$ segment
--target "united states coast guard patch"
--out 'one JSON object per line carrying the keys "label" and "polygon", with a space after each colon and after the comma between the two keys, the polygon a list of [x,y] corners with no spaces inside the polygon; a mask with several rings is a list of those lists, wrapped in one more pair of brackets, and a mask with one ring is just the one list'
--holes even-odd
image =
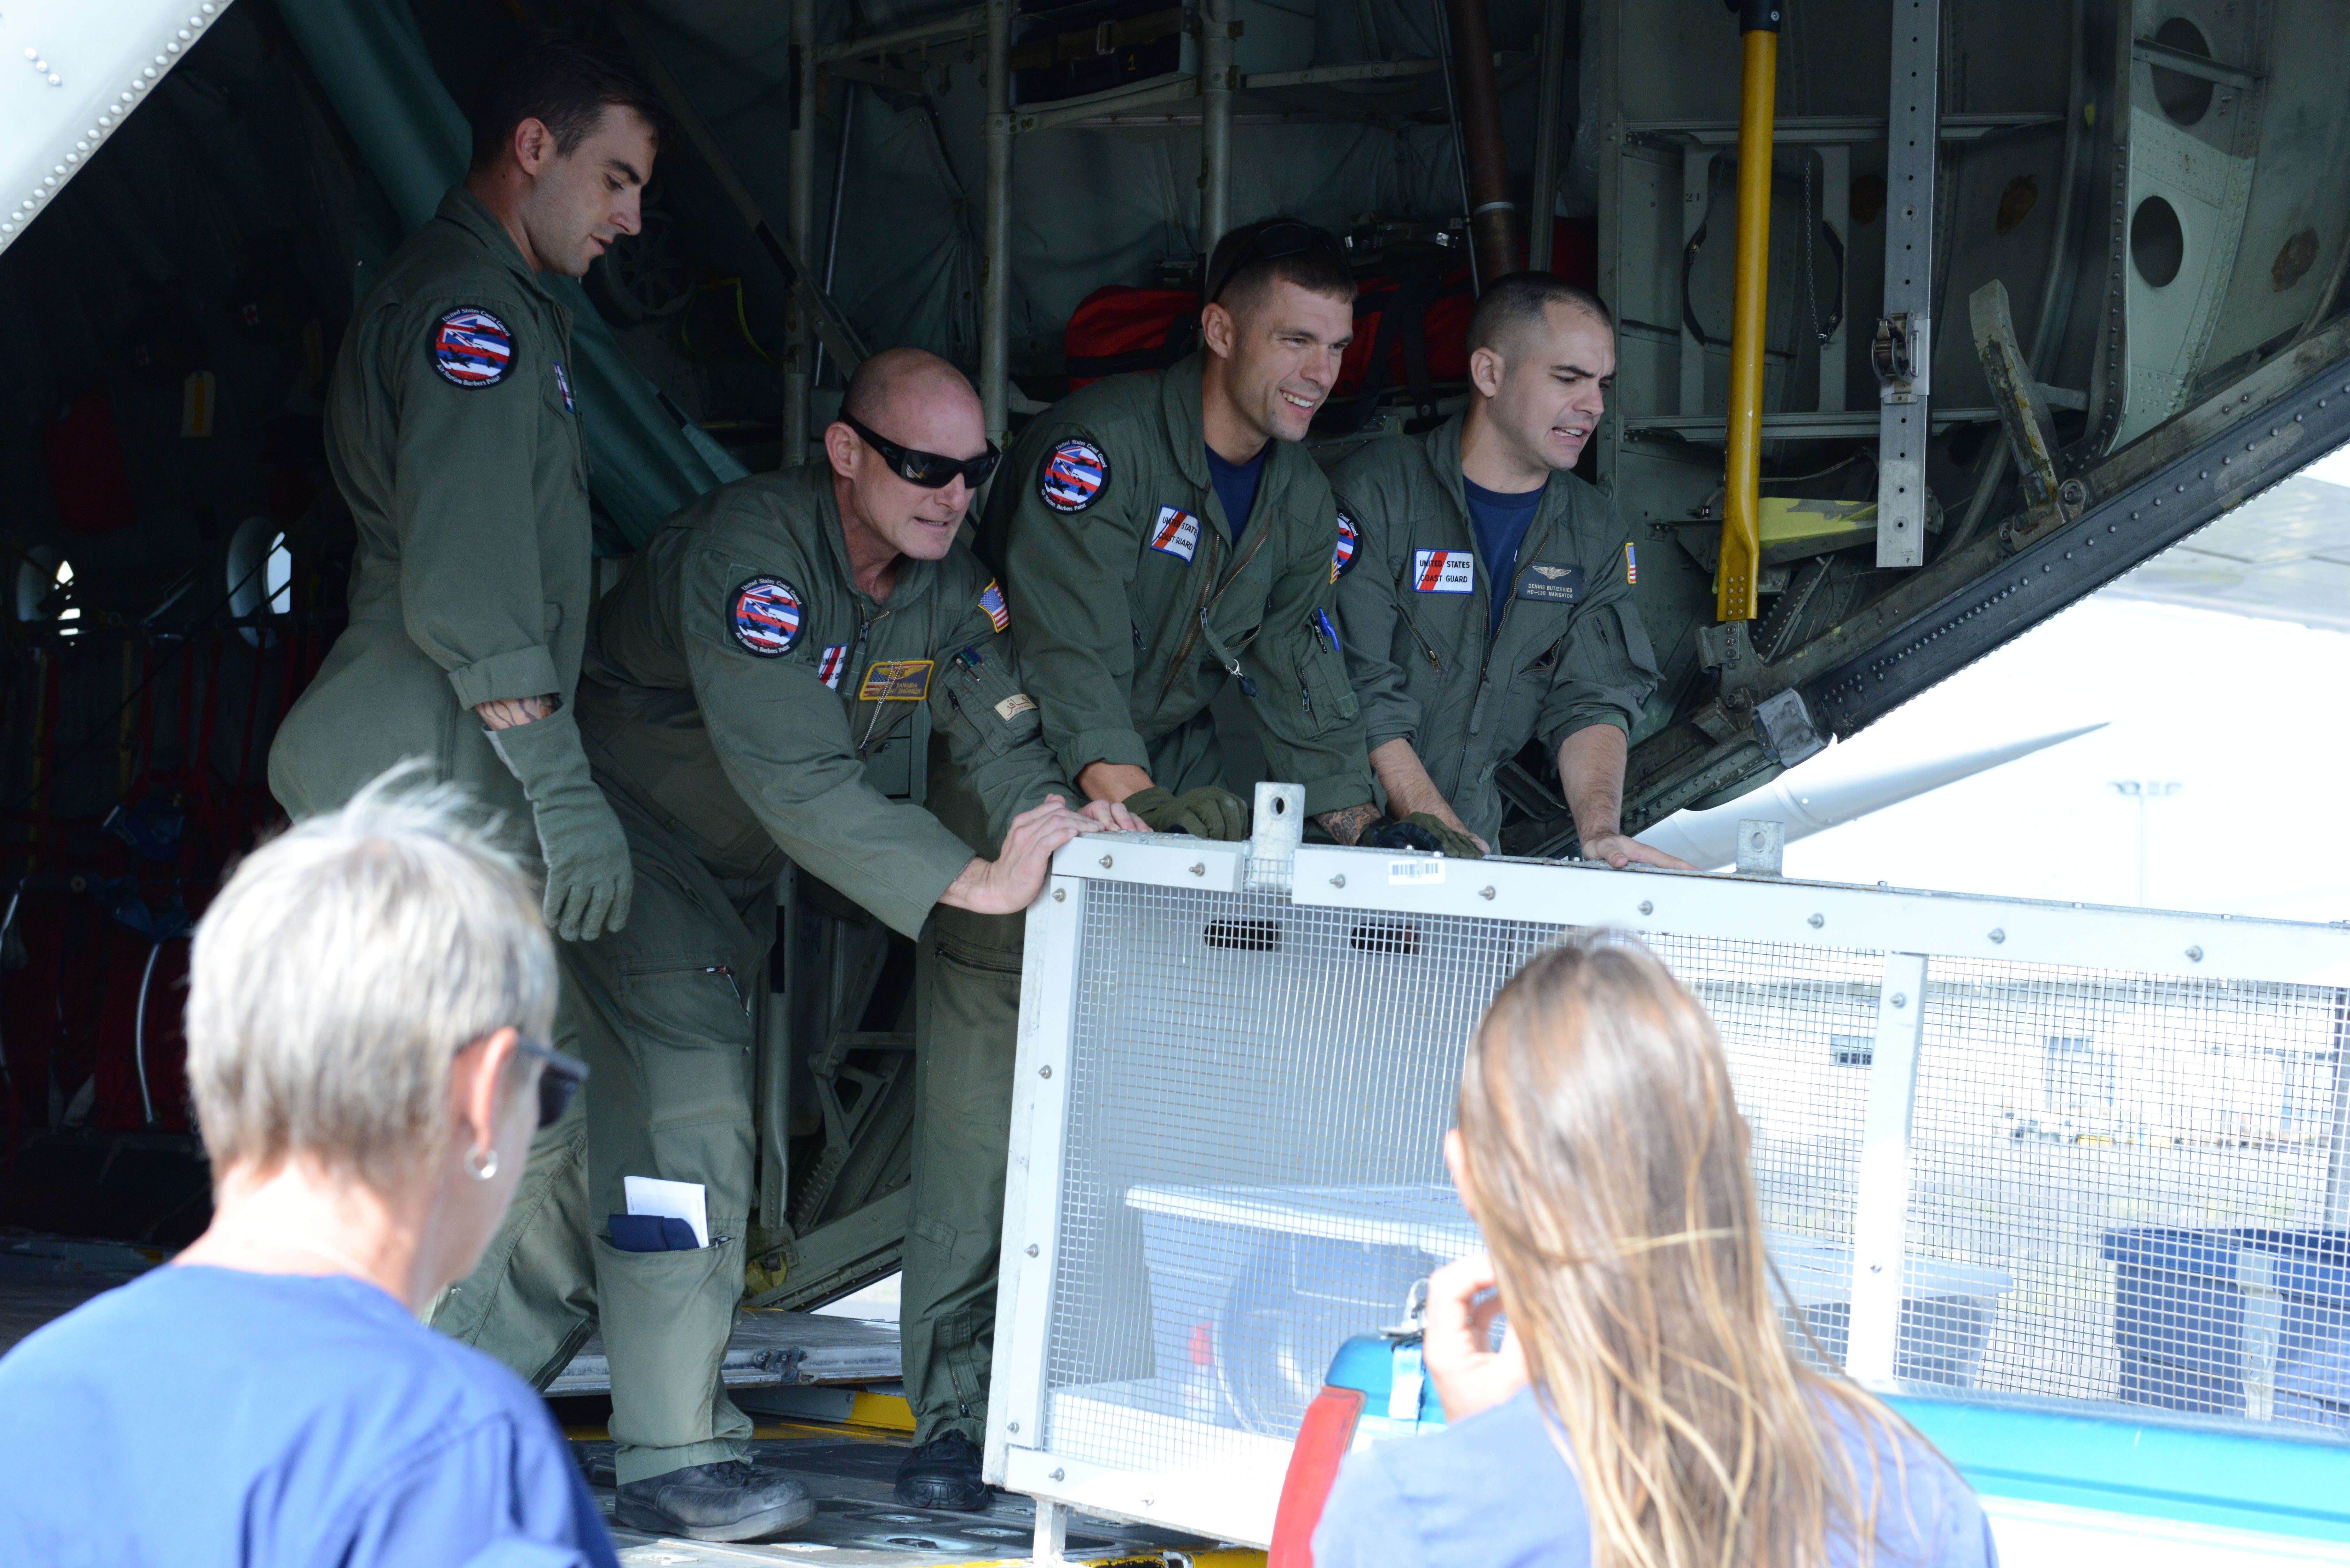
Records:
{"label": "united states coast guard patch", "polygon": [[1039,494],[1046,505],[1058,513],[1072,514],[1086,509],[1097,500],[1107,483],[1108,465],[1105,453],[1094,444],[1078,439],[1062,441],[1048,453],[1039,472]]}
{"label": "united states coast guard patch", "polygon": [[730,612],[731,632],[737,643],[756,657],[770,658],[781,657],[794,646],[802,627],[803,603],[794,588],[780,577],[763,576],[750,578],[739,587],[733,597]]}
{"label": "united states coast guard patch", "polygon": [[455,386],[471,389],[492,387],[503,380],[513,364],[514,352],[513,334],[496,316],[477,307],[461,307],[443,314],[436,324],[430,344],[434,369],[441,377]]}

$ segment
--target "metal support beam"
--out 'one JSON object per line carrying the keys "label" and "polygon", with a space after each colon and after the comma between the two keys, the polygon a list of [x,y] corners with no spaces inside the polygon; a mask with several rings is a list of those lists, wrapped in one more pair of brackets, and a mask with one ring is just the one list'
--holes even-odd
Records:
{"label": "metal support beam", "polygon": [[2333,1041],[2334,1079],[2328,1137],[2328,1157],[2323,1222],[2327,1229],[2350,1229],[2350,991],[2336,990],[2334,993]]}
{"label": "metal support beam", "polygon": [[1465,159],[1470,238],[1480,293],[1488,281],[1525,268],[1524,232],[1516,204],[1511,201],[1507,149],[1503,128],[1486,0],[1443,0],[1444,23],[1448,29],[1447,64],[1456,84],[1452,101],[1457,112],[1457,140]]}
{"label": "metal support beam", "polygon": [[1893,20],[1888,115],[1887,224],[1884,309],[1873,351],[1881,385],[1877,566],[1915,568],[1924,562],[1931,325],[1940,23],[1940,0],[1896,0]]}
{"label": "metal support beam", "polygon": [[2056,445],[2054,430],[2040,390],[2015,335],[2005,285],[1996,277],[1975,290],[1969,299],[1970,322],[1977,354],[2021,473],[2026,507],[2035,511],[2054,506],[2057,499]]}
{"label": "metal support beam", "polygon": [[1010,246],[1009,215],[1012,139],[1009,50],[1014,0],[986,0],[986,40],[983,214],[980,384],[988,439],[1002,446],[1008,430],[1008,333]]}
{"label": "metal support beam", "polygon": [[1201,100],[1201,159],[1200,181],[1200,248],[1203,270],[1217,244],[1230,225],[1229,208],[1233,90],[1236,85],[1233,48],[1232,0],[1201,0],[1198,42],[1199,95]]}
{"label": "metal support beam", "polygon": [[[818,78],[815,33],[815,0],[792,0],[793,56],[796,77],[795,106],[789,140],[788,193],[785,228],[795,254],[806,258],[812,251]],[[785,366],[780,463],[785,468],[798,466],[806,458],[814,345],[806,313],[795,297],[791,302]]]}
{"label": "metal support beam", "polygon": [[1564,98],[1568,26],[1577,14],[1563,4],[1544,5],[1536,90],[1538,95],[1535,151],[1530,203],[1526,220],[1528,269],[1537,271],[1551,271],[1564,128],[1560,122]]}
{"label": "metal support beam", "polygon": [[823,46],[816,52],[818,64],[863,58],[935,42],[948,42],[983,34],[986,25],[984,5],[891,30]]}
{"label": "metal support beam", "polygon": [[1908,1196],[1911,1126],[1925,1008],[1928,961],[1923,954],[1887,953],[1882,980],[1856,1184],[1846,1372],[1862,1384],[1884,1387],[1896,1377]]}

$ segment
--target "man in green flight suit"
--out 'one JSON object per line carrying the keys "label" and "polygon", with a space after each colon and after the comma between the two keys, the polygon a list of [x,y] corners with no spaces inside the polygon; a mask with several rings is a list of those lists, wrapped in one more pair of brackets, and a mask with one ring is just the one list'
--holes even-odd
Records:
{"label": "man in green flight suit", "polygon": [[[544,867],[547,924],[566,939],[591,938],[628,920],[632,877],[620,826],[590,777],[571,707],[593,596],[587,461],[575,399],[567,312],[539,282],[543,272],[577,277],[621,234],[638,232],[641,191],[654,166],[661,112],[651,91],[625,62],[577,39],[551,33],[534,40],[494,72],[473,114],[473,165],[432,218],[394,253],[350,324],[334,368],[326,412],[328,461],[358,528],[347,628],[277,732],[268,759],[272,793],[296,819],[340,806],[366,782],[404,759],[421,756],[518,826],[515,847]],[[544,1384],[593,1328],[592,1270],[585,1243],[585,1123],[577,1110],[538,1137],[524,1185],[476,1273],[444,1299],[434,1324]]]}
{"label": "man in green flight suit", "polygon": [[1263,745],[1268,778],[1304,785],[1305,812],[1340,843],[1351,843],[1378,820],[1361,720],[1329,613],[1333,563],[1346,535],[1330,484],[1299,442],[1334,385],[1353,329],[1354,280],[1335,238],[1296,220],[1273,219],[1232,231],[1217,245],[1203,275],[1201,350],[1166,371],[1115,377],[1078,390],[1027,427],[989,502],[983,550],[1002,566],[1020,625],[1023,657],[1055,754],[1089,799],[1122,802],[1156,829],[1236,840],[1248,833],[1248,807],[1227,789],[1210,704],[1227,681],[1236,681]]}
{"label": "man in green flight suit", "polygon": [[[1053,851],[1079,833],[1143,825],[1114,805],[1067,810],[1072,792],[1039,736],[1037,706],[1023,687],[1001,590],[956,536],[972,495],[995,465],[977,396],[952,366],[914,349],[892,349],[860,365],[826,440],[824,463],[748,478],[712,492],[667,523],[598,608],[579,695],[582,732],[598,776],[625,826],[636,870],[636,914],[627,929],[564,950],[595,1089],[589,1099],[591,1212],[613,1216],[593,1239],[604,1341],[610,1361],[619,1522],[706,1540],[750,1540],[793,1527],[813,1511],[799,1482],[743,1462],[752,1427],[729,1400],[718,1373],[742,1287],[754,1177],[752,1026],[736,977],[756,973],[773,936],[772,885],[786,857],[919,944],[914,1229],[971,1204],[951,1189],[992,1179],[956,1164],[952,1117],[962,1109],[968,1020],[1010,1044],[1016,1029],[1017,971],[964,995],[931,959],[937,916],[1016,917],[1040,892]],[[866,761],[910,722],[925,704],[958,797],[977,805],[961,836],[930,810],[886,796],[867,778]],[[627,1175],[702,1184],[709,1240],[694,1251],[655,1251],[625,1222]],[[991,1174],[1000,1211],[1003,1158]]]}
{"label": "man in green flight suit", "polygon": [[1395,817],[1422,830],[1447,854],[1477,857],[1495,846],[1503,812],[1494,774],[1534,735],[1554,750],[1585,859],[1689,867],[1621,833],[1620,808],[1628,732],[1659,676],[1633,599],[1638,550],[1613,503],[1571,472],[1599,421],[1615,368],[1613,320],[1595,295],[1550,275],[1527,272],[1495,280],[1481,296],[1470,327],[1471,395],[1466,410],[1421,437],[1388,436],[1346,459],[1333,479],[1361,535],[1337,564],[1338,609],[1353,684],[1363,706],[1372,762]]}

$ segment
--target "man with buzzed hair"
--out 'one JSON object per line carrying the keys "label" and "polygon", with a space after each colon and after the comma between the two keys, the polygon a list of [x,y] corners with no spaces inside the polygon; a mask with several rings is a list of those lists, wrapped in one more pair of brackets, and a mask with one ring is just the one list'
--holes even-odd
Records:
{"label": "man with buzzed hair", "polygon": [[1469,331],[1471,394],[1466,410],[1420,437],[1385,437],[1342,462],[1332,479],[1362,531],[1358,552],[1338,568],[1338,609],[1352,683],[1364,709],[1370,758],[1394,816],[1448,855],[1477,857],[1496,846],[1503,811],[1494,774],[1535,736],[1553,753],[1586,860],[1689,867],[1622,834],[1620,810],[1628,733],[1660,677],[1634,601],[1638,550],[1612,501],[1571,472],[1597,426],[1616,367],[1613,320],[1596,295],[1546,273],[1523,272],[1495,280],[1481,296]]}
{"label": "man with buzzed hair", "polygon": [[[1079,833],[1142,825],[1108,805],[1076,814],[1014,657],[1002,591],[956,536],[972,497],[996,464],[978,399],[960,372],[931,355],[900,348],[874,356],[858,368],[817,464],[745,478],[711,492],[657,531],[596,612],[578,700],[581,732],[597,776],[625,829],[635,872],[635,910],[627,929],[565,950],[597,1091],[588,1103],[591,1208],[601,1327],[611,1372],[619,1523],[703,1540],[748,1541],[793,1528],[812,1510],[799,1482],[746,1463],[751,1426],[728,1398],[719,1373],[742,1286],[754,1185],[753,1029],[743,992],[773,939],[772,887],[786,857],[924,948],[937,913],[1013,917],[1040,892],[1053,851]],[[925,961],[918,971],[918,1109],[912,1227],[925,1227],[926,1207],[962,1201],[932,1177],[939,1076],[951,1077],[965,1044],[941,1014],[1013,1037],[1017,988],[957,994],[957,978]],[[929,810],[886,796],[866,774],[867,761],[907,727],[924,707],[961,797],[973,804],[961,837]],[[627,1219],[626,1176],[698,1183],[706,1196],[707,1242],[681,1251]]]}

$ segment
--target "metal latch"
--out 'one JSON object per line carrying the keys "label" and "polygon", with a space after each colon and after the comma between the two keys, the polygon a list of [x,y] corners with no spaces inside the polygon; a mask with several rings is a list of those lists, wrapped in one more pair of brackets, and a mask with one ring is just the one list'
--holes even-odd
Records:
{"label": "metal latch", "polygon": [[1929,327],[1927,317],[1904,312],[1879,318],[1871,341],[1870,360],[1880,383],[1880,401],[1887,403],[1906,403],[1921,400],[1928,394]]}

